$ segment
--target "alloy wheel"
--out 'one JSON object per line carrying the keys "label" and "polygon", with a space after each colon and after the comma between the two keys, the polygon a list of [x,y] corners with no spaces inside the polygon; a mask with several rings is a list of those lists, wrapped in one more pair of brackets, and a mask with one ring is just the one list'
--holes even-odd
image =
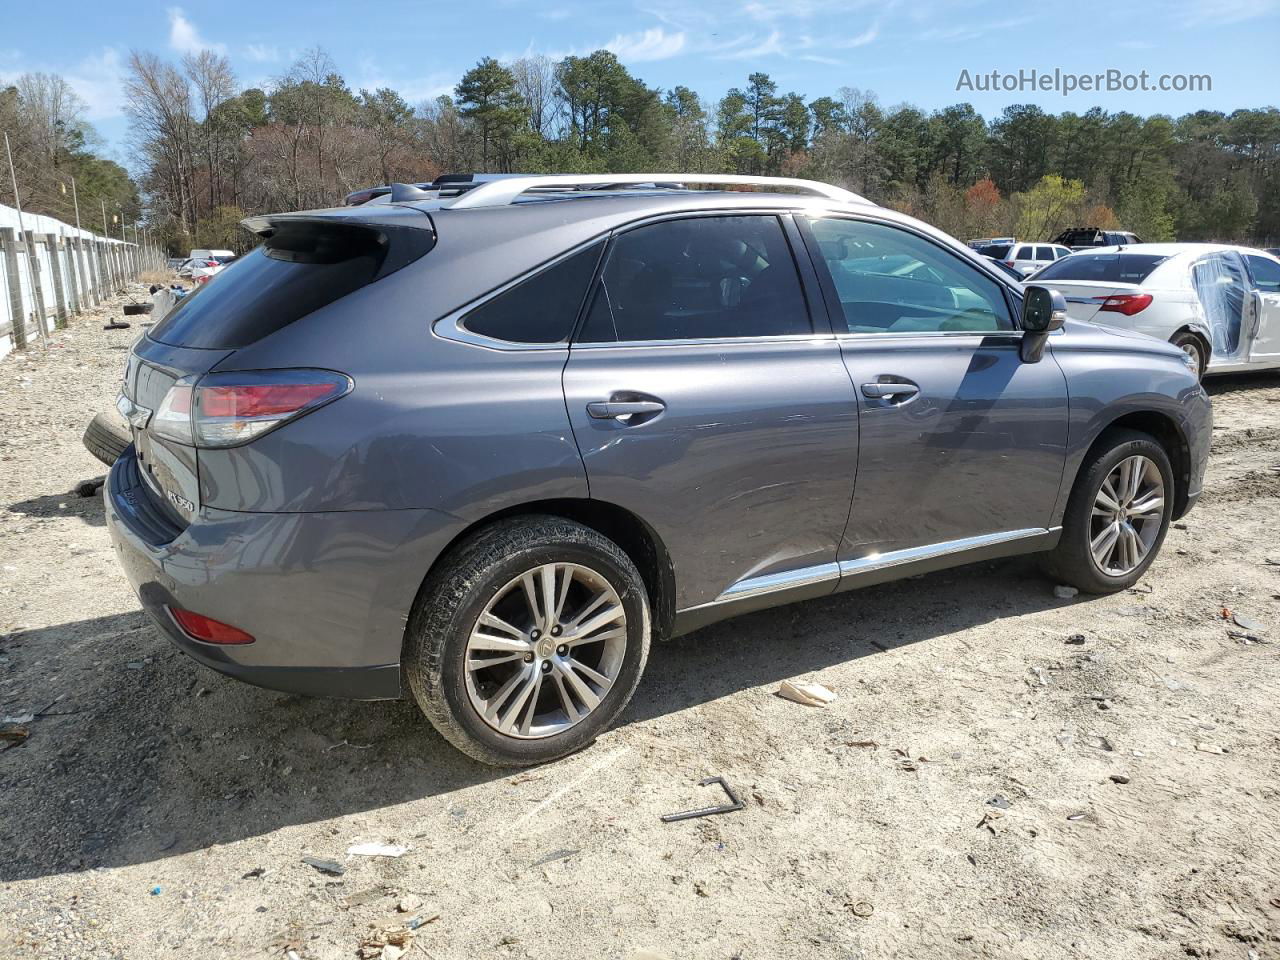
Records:
{"label": "alloy wheel", "polygon": [[560,734],[589,716],[608,694],[622,668],[627,642],[627,618],[620,596],[605,576],[583,565],[568,563],[547,563],[533,568],[512,579],[493,596],[473,626],[464,651],[466,684],[472,706],[487,725],[505,735],[529,740]]}
{"label": "alloy wheel", "polygon": [[1183,350],[1184,354],[1196,361],[1196,368],[1197,376],[1204,368],[1204,358],[1201,354],[1201,349],[1194,339],[1183,340],[1179,345]]}
{"label": "alloy wheel", "polygon": [[1165,486],[1163,477],[1157,464],[1146,456],[1136,455],[1121,460],[1107,475],[1096,494],[1090,522],[1090,549],[1095,564],[1106,575],[1116,577],[1126,576],[1141,565],[1150,552],[1161,530],[1165,506]]}

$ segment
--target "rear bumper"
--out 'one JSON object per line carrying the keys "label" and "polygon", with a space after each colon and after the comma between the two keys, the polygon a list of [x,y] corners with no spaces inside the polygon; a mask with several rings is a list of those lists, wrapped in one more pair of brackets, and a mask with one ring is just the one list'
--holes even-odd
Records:
{"label": "rear bumper", "polygon": [[[152,495],[142,484],[132,447],[115,463],[104,487],[107,526],[126,575],[146,611],[175,646],[204,665],[255,685],[302,694],[360,699],[398,698],[401,694],[400,663],[404,629],[420,584],[435,557],[462,527],[461,520],[432,510],[358,511],[283,514],[231,512],[202,508],[189,526],[180,530],[155,521]],[[253,635],[255,643],[231,646],[202,643],[183,632],[168,613],[168,607],[185,608],[232,625]]]}

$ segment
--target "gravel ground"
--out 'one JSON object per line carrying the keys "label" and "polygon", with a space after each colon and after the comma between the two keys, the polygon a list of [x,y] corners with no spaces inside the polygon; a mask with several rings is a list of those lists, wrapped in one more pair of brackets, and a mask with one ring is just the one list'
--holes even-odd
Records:
{"label": "gravel ground", "polygon": [[[0,366],[0,716],[36,713],[28,740],[0,752],[0,957],[119,958],[369,957],[401,953],[432,958],[632,958],[645,950],[676,960],[699,958],[1280,958],[1280,378],[1269,374],[1212,383],[1218,428],[1207,493],[1137,590],[1111,597],[1059,600],[1029,560],[1001,561],[744,617],[658,647],[624,720],[583,754],[519,774],[475,765],[448,747],[409,704],[320,701],[257,690],[202,670],[172,649],[146,621],[112,558],[100,502],[67,492],[101,469],[79,443],[84,422],[111,401],[132,331],[105,332],[92,316]],[[747,808],[727,816],[663,825],[658,814],[716,801],[697,781],[721,773],[745,796]],[[829,708],[802,707],[772,695],[784,678],[820,680],[840,696]],[[371,841],[408,845],[400,858],[348,856],[348,846]],[[1224,608],[1270,626],[1251,641],[1223,617]],[[341,861],[346,873],[331,876],[303,862],[304,855]]]}

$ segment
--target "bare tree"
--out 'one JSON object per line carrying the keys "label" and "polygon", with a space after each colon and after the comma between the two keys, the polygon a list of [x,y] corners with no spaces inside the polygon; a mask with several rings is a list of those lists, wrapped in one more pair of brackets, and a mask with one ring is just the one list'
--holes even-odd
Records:
{"label": "bare tree", "polygon": [[556,95],[555,63],[545,55],[535,55],[515,60],[509,68],[515,79],[517,89],[527,111],[530,127],[535,134],[549,138],[555,132],[559,117],[559,101]]}
{"label": "bare tree", "polygon": [[124,87],[127,114],[135,147],[149,161],[151,174],[160,182],[152,186],[162,187],[181,233],[190,234],[195,218],[193,176],[194,172],[192,99],[190,85],[181,72],[152,53],[133,51],[130,55]]}
{"label": "bare tree", "polygon": [[236,94],[236,81],[228,59],[206,49],[184,56],[182,63],[186,76],[194,88],[196,100],[200,109],[200,121],[210,210],[221,204],[221,188],[222,146],[224,127],[217,115],[218,109]]}
{"label": "bare tree", "polygon": [[20,75],[15,85],[18,92],[19,109],[30,145],[42,161],[55,167],[59,165],[66,150],[84,138],[86,127],[84,116],[86,105],[62,76],[37,72]]}

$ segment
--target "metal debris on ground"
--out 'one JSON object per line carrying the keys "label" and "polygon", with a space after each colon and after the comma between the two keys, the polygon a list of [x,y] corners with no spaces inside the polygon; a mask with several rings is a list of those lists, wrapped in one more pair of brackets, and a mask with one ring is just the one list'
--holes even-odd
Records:
{"label": "metal debris on ground", "polygon": [[1234,614],[1232,619],[1235,624],[1244,629],[1253,633],[1264,632],[1266,629],[1266,625],[1260,622],[1238,614]]}
{"label": "metal debris on ground", "polygon": [[1228,749],[1217,745],[1197,742],[1194,747],[1198,751],[1211,754],[1226,754],[1230,751]]}
{"label": "metal debris on ground", "polygon": [[1130,777],[1122,774],[1112,774],[1109,778],[1112,782],[1121,785],[1130,783]]}
{"label": "metal debris on ground", "polygon": [[414,918],[408,922],[407,927],[410,930],[416,930],[423,926],[439,920],[441,915],[438,913],[427,913]]}
{"label": "metal debris on ground", "polygon": [[1069,645],[1084,645],[1086,642],[1086,637],[1082,634],[1073,634],[1066,639],[1065,643]]}
{"label": "metal debris on ground", "polygon": [[351,856],[363,856],[397,858],[401,856],[409,850],[408,846],[403,845],[376,843],[363,843],[349,846],[346,853]]}
{"label": "metal debris on ground", "polygon": [[540,866],[571,857],[579,853],[580,849],[574,849],[564,848],[552,852],[531,864],[531,868]]}
{"label": "metal debris on ground", "polygon": [[346,869],[342,864],[335,860],[315,857],[311,856],[303,856],[301,861],[322,872],[338,876],[344,874]]}
{"label": "metal debris on ground", "polygon": [[661,815],[660,819],[667,823],[713,815],[730,813],[743,809],[745,804],[722,776],[712,776],[699,782],[699,786],[706,786],[717,784],[722,787],[730,802],[729,804],[699,808],[670,814]]}
{"label": "metal debris on ground", "polygon": [[822,707],[834,702],[837,698],[835,693],[825,686],[815,683],[795,683],[783,680],[775,694],[784,699],[805,705]]}
{"label": "metal debris on ground", "polygon": [[1002,795],[998,794],[986,801],[986,805],[1001,809],[1010,809],[1010,802]]}

